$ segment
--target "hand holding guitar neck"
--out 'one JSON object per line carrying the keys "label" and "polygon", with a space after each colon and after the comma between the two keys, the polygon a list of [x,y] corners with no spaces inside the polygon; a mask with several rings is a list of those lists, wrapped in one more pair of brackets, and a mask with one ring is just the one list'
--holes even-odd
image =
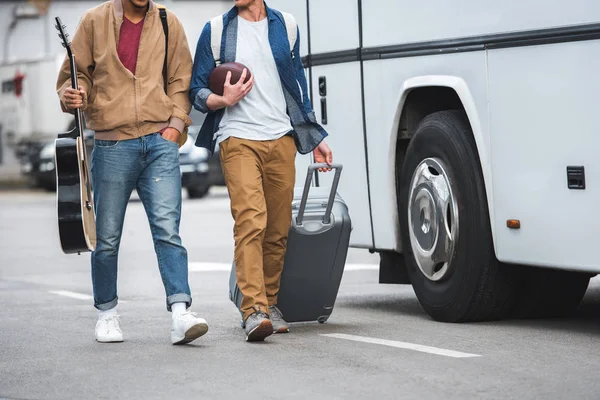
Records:
{"label": "hand holding guitar neck", "polygon": [[64,103],[68,110],[72,110],[77,109],[83,107],[83,101],[85,94],[85,89],[81,86],[79,86],[79,89],[67,88],[64,93]]}

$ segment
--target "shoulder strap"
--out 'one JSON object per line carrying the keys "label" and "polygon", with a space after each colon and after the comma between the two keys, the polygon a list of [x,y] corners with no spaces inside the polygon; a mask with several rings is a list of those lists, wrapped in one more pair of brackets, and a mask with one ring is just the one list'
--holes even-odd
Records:
{"label": "shoulder strap", "polygon": [[167,94],[167,90],[168,80],[167,73],[168,51],[168,28],[167,15],[166,8],[159,8],[159,12],[162,24],[165,37],[165,54],[163,66],[163,70],[164,90]]}
{"label": "shoulder strap", "polygon": [[297,23],[293,15],[285,12],[281,12],[285,22],[289,42],[290,46],[290,51],[294,57],[293,50],[297,40]]}
{"label": "shoulder strap", "polygon": [[220,58],[221,54],[221,46],[223,31],[223,15],[219,15],[219,16],[212,18],[210,22],[211,26],[211,47],[216,66],[220,66],[221,62]]}

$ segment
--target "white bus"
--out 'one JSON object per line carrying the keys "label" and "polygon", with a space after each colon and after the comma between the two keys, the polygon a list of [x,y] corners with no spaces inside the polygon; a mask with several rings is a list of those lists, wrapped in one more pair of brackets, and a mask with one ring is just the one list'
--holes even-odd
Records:
{"label": "white bus", "polygon": [[[336,161],[345,165],[339,192],[349,207],[353,223],[351,246],[381,254],[380,283],[411,283],[424,310],[435,320],[455,322],[563,314],[578,306],[592,276],[600,272],[600,253],[596,247],[600,236],[600,83],[600,2],[596,0],[550,1],[410,0],[271,0],[268,5],[295,14],[301,29],[302,52],[311,86],[311,97],[317,118],[331,135],[328,139]],[[298,157],[298,178],[301,182],[310,158]],[[331,176],[322,175],[321,184],[326,184]]]}

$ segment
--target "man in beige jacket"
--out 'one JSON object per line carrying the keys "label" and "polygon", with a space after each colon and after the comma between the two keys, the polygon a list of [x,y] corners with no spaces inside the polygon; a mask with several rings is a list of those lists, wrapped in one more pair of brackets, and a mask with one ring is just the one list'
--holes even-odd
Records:
{"label": "man in beige jacket", "polygon": [[87,127],[95,131],[95,142],[92,158],[92,177],[97,229],[97,246],[91,257],[94,304],[100,314],[94,331],[98,342],[119,342],[124,340],[117,312],[117,271],[118,253],[126,207],[133,189],[137,190],[147,213],[166,295],[167,310],[172,311],[171,341],[174,345],[188,343],[206,333],[209,328],[205,320],[188,311],[192,301],[188,281],[188,258],[179,235],[181,208],[181,186],[178,148],[185,140],[191,106],[188,95],[192,65],[191,55],[183,28],[174,14],[165,12],[168,29],[168,47],[166,65],[167,83],[163,78],[166,38],[158,7],[150,0],[110,0],[85,13],[73,38],[72,49],[76,58],[79,89],[71,89],[68,59],[64,62],[56,87],[65,113],[80,107],[84,111]]}

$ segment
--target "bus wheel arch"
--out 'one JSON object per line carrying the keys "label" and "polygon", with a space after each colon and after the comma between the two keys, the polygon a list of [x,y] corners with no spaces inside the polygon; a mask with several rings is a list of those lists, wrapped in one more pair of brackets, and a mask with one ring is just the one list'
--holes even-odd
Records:
{"label": "bus wheel arch", "polygon": [[[440,111],[449,110],[463,110],[466,114],[471,128],[470,132],[476,145],[485,183],[489,210],[493,209],[493,201],[491,191],[491,170],[485,166],[489,165],[486,142],[483,133],[479,116],[475,106],[475,102],[467,84],[463,79],[453,76],[422,76],[409,79],[404,83],[398,103],[397,112],[391,138],[390,148],[395,149],[395,153],[391,155],[393,159],[394,173],[396,189],[396,195],[398,195],[398,178],[401,172],[404,157],[410,140],[414,135],[421,121],[430,114]],[[490,222],[494,233],[494,222],[490,215]],[[401,243],[397,243],[397,248],[402,249]]]}

